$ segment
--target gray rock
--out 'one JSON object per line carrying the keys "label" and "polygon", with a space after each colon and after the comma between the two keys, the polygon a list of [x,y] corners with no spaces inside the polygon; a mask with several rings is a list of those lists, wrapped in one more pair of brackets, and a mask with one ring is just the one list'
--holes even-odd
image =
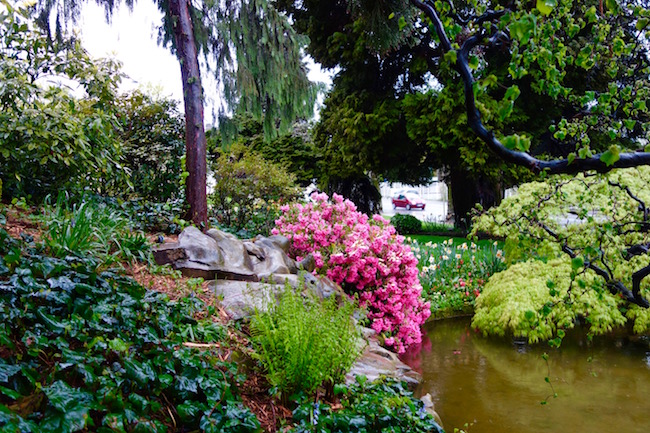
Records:
{"label": "gray rock", "polygon": [[376,337],[372,336],[368,341],[368,345],[365,348],[362,354],[352,367],[346,376],[346,383],[350,384],[354,382],[357,375],[364,375],[371,381],[383,376],[391,377],[401,381],[405,381],[410,389],[414,390],[421,381],[421,375],[413,370],[399,359],[396,354],[380,346]]}
{"label": "gray rock", "polygon": [[441,418],[435,409],[434,403],[431,395],[428,393],[423,396],[419,398],[424,404],[424,409],[431,415],[432,415],[439,426],[444,428]]}
{"label": "gray rock", "polygon": [[161,265],[170,264],[177,261],[183,261],[188,259],[188,257],[185,248],[181,247],[179,242],[175,242],[162,245],[157,248],[153,249],[154,260],[156,264]]}
{"label": "gray rock", "polygon": [[278,293],[283,286],[275,284],[271,284],[255,282],[231,281],[225,280],[216,280],[209,285],[214,291],[220,301],[221,305],[228,314],[232,320],[237,320],[248,319],[253,315],[256,309],[260,311],[266,311],[271,302],[275,302]]}
{"label": "gray rock", "polygon": [[241,240],[237,239],[234,235],[215,229],[211,229],[206,233],[210,238],[214,239],[223,257],[224,263],[235,272],[238,272],[243,274],[252,273],[253,269],[250,257],[246,248]]}
{"label": "gray rock", "polygon": [[209,266],[219,267],[224,265],[224,258],[220,250],[216,241],[211,237],[204,234],[195,227],[191,226],[185,228],[178,237],[178,243],[181,248],[185,249],[188,261],[203,264]]}

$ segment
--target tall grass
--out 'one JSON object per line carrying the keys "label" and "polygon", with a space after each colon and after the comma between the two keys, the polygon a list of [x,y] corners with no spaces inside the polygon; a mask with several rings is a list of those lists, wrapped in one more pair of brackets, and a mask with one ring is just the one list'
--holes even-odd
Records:
{"label": "tall grass", "polygon": [[149,244],[144,234],[134,231],[130,220],[119,210],[91,199],[82,200],[73,204],[66,194],[59,194],[56,201],[53,205],[46,205],[43,209],[43,214],[40,219],[46,227],[45,243],[54,256],[61,257],[68,255],[92,255],[108,263],[120,260],[129,260],[150,261],[150,249]]}
{"label": "tall grass", "polygon": [[343,381],[345,374],[359,355],[361,339],[360,333],[351,318],[355,306],[350,302],[344,302],[339,306],[335,296],[322,300],[287,285],[281,292],[277,303],[271,303],[267,312],[256,312],[251,322],[251,337],[257,359],[266,371],[267,379],[285,400],[298,392],[312,394],[322,385],[330,394],[334,385]]}

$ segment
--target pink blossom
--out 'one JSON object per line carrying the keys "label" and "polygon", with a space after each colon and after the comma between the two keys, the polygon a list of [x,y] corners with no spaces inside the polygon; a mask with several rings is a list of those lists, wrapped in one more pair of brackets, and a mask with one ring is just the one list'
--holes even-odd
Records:
{"label": "pink blossom", "polygon": [[358,291],[361,304],[367,309],[372,328],[385,337],[385,344],[401,353],[410,345],[420,343],[422,337],[420,327],[430,315],[430,305],[422,301],[416,259],[412,252],[388,221],[377,215],[370,218],[357,211],[355,204],[334,193],[331,204],[326,194],[312,194],[312,202],[305,205],[294,205],[283,208],[284,214],[276,220],[276,227],[272,233],[287,236],[291,241],[291,253],[293,257],[301,257],[311,253],[315,260],[318,272],[325,275],[342,286],[350,295]]}

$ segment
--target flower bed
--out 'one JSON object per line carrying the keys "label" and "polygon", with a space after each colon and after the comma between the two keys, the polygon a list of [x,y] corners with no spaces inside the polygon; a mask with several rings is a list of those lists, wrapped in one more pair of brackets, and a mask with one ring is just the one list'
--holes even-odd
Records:
{"label": "flower bed", "polygon": [[503,253],[496,242],[489,246],[479,246],[474,243],[455,244],[451,238],[440,243],[428,242],[420,245],[417,241],[408,241],[418,260],[418,266],[423,297],[430,302],[432,314],[436,317],[443,317],[473,312],[474,302],[481,293],[489,277],[495,273],[505,269],[505,263]]}

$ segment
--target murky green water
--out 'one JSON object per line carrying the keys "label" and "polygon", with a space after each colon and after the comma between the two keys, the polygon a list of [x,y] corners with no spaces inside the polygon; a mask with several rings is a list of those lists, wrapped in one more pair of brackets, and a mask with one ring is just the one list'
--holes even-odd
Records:
{"label": "murky green water", "polygon": [[[455,428],[463,428],[469,433],[605,432],[626,433],[650,433],[650,338],[617,336],[597,339],[590,343],[585,338],[575,335],[568,336],[559,350],[549,348],[546,344],[531,346],[495,339],[486,339],[472,330],[467,319],[455,319],[431,323],[428,327],[428,340],[419,351],[407,353],[403,360],[424,375],[418,394],[430,393],[447,432],[452,433]],[[545,351],[549,354],[548,366],[541,356]],[[544,379],[548,376],[555,391]],[[552,397],[554,390],[558,396]]]}

